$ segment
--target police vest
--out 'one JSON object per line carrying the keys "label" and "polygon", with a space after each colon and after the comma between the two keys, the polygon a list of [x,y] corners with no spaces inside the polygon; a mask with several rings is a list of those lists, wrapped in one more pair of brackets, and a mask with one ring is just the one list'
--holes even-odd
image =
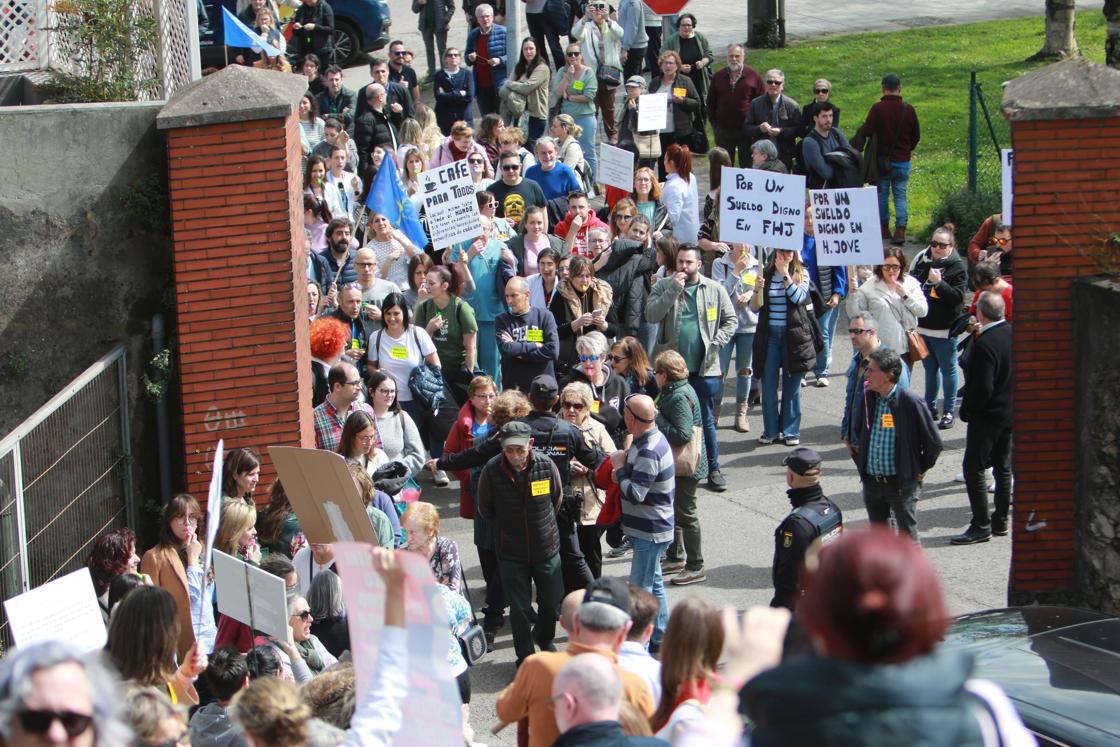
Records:
{"label": "police vest", "polygon": [[792,511],[792,515],[800,517],[811,524],[816,532],[815,537],[820,539],[822,544],[827,544],[840,537],[843,530],[841,510],[828,499],[828,507],[821,512],[806,505],[800,506]]}
{"label": "police vest", "polygon": [[571,425],[568,421],[558,420],[553,423],[553,427],[548,430],[539,429],[531,420],[525,419],[532,429],[533,449],[550,457],[556,465],[561,478],[561,482],[566,486],[570,479],[570,462],[572,455]]}

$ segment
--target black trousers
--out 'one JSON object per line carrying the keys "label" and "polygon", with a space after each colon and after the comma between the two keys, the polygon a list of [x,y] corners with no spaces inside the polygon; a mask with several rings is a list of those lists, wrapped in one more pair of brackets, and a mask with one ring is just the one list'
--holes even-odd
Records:
{"label": "black trousers", "polygon": [[484,617],[484,627],[496,627],[501,623],[507,605],[496,553],[476,546],[482,572],[486,587],[484,605],[481,610]]}
{"label": "black trousers", "polygon": [[653,75],[658,75],[660,70],[658,60],[661,51],[662,35],[662,26],[660,23],[655,26],[645,26],[648,38],[648,42],[646,50],[646,58],[647,70]]}
{"label": "black trousers", "polygon": [[554,69],[561,69],[566,63],[562,46],[560,42],[560,34],[567,34],[567,29],[559,31],[550,27],[549,16],[544,13],[526,13],[526,17],[529,33],[536,43],[538,52],[542,59]]}
{"label": "black trousers", "polygon": [[639,75],[642,71],[646,58],[646,48],[634,48],[629,50],[627,60],[624,64],[623,69],[623,78],[624,82],[632,76]]}
{"label": "black trousers", "polygon": [[575,525],[562,517],[558,517],[561,565],[565,595],[579,589],[586,588],[594,579],[581,547]]}
{"label": "black trousers", "polygon": [[[968,423],[963,461],[963,469],[972,516],[972,526],[987,528],[992,517],[1005,520],[1009,517],[1011,498],[1012,472],[1011,464],[1012,442],[1012,430],[1010,426],[995,425],[981,421]],[[985,473],[989,466],[993,468],[995,481],[994,511],[990,516]]]}
{"label": "black trousers", "polygon": [[493,113],[498,113],[499,109],[499,102],[498,89],[493,86],[486,87],[480,86],[476,88],[476,99],[481,117]]}
{"label": "black trousers", "polygon": [[602,573],[602,546],[601,539],[603,527],[593,524],[588,525],[580,524],[577,529],[579,544],[592,577],[598,579]]}

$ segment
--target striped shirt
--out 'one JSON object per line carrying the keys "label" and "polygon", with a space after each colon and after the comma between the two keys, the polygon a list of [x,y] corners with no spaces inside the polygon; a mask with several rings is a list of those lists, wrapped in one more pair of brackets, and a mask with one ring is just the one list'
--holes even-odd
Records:
{"label": "striped shirt", "polygon": [[791,280],[788,285],[780,275],[774,273],[766,287],[767,297],[766,301],[770,306],[768,321],[769,326],[787,327],[787,302],[797,305],[801,305],[807,301],[809,293],[809,286],[807,277],[798,285]]}
{"label": "striped shirt", "polygon": [[896,385],[887,396],[878,398],[873,418],[869,424],[870,434],[866,473],[875,476],[893,476],[897,474],[896,459],[896,428],[889,405],[895,398],[897,390]]}
{"label": "striped shirt", "polygon": [[619,473],[623,531],[625,535],[657,543],[670,542],[674,539],[674,509],[675,461],[670,445],[660,430],[655,427],[633,440],[633,444],[626,454],[626,461]]}

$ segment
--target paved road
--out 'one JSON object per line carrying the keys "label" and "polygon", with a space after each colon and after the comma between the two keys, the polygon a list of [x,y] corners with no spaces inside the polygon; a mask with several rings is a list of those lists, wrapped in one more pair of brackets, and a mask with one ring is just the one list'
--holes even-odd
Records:
{"label": "paved road", "polygon": [[[758,446],[761,416],[757,409],[751,415],[752,434],[739,435],[730,428],[731,417],[725,415],[719,432],[722,466],[732,488],[720,495],[701,489],[699,500],[708,581],[694,586],[668,589],[670,605],[692,593],[718,604],[731,604],[739,608],[768,603],[772,592],[770,576],[774,528],[788,510],[783,457],[789,450],[782,446]],[[966,547],[951,547],[947,541],[967,524],[969,515],[963,485],[951,481],[961,465],[965,427],[960,424],[943,434],[947,449],[929,475],[919,505],[919,523],[923,544],[941,576],[952,614],[1005,605],[1010,555],[1009,538],[995,538],[989,543]],[[842,378],[836,378],[829,388],[806,387],[803,392],[803,443],[818,450],[824,459],[823,470],[825,491],[842,507],[849,527],[866,524],[857,474],[836,434],[843,397]],[[472,723],[481,735],[493,721],[493,704],[497,694],[514,675],[512,643],[507,628],[498,636],[496,652],[472,671]],[[424,497],[440,506],[443,533],[457,540],[477,602],[481,602],[481,575],[473,548],[471,525],[457,517],[457,487],[440,491],[424,484]],[[604,574],[625,577],[629,574],[629,558],[605,561]],[[852,350],[844,334],[835,349],[834,362],[848,362]],[[512,734],[504,732],[497,738],[486,735],[490,744],[514,745]],[[915,372],[913,388],[923,392],[924,376],[919,367]],[[837,329],[846,330],[846,321],[841,318]]]}

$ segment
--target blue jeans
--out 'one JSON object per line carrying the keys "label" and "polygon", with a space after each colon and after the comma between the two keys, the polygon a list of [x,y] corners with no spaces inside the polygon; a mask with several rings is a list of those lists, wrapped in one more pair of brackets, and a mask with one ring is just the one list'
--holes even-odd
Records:
{"label": "blue jeans", "polygon": [[[736,401],[745,401],[749,397],[751,382],[751,375],[749,371],[752,364],[754,332],[746,332],[742,333],[736,333],[720,352],[721,367],[726,375],[729,369],[732,350],[736,352]],[[723,400],[723,386],[725,378],[721,377],[721,385],[720,400]]]}
{"label": "blue jeans", "polygon": [[897,162],[891,161],[889,173],[881,175],[878,188],[880,220],[882,224],[889,224],[890,220],[889,204],[889,195],[893,194],[896,218],[895,222],[896,228],[905,228],[908,224],[907,189],[911,167],[911,162]]}
{"label": "blue jeans", "polygon": [[[583,151],[584,158],[587,162],[593,175],[593,179],[597,180],[598,176],[597,145],[597,117],[593,114],[574,118],[577,125],[583,129],[578,141]],[[593,189],[594,185],[584,185],[585,189],[589,191]]]}
{"label": "blue jeans", "polygon": [[476,335],[477,345],[477,363],[487,374],[491,376],[500,387],[501,382],[500,357],[496,337],[496,325],[494,321],[477,321],[478,330]]}
{"label": "blue jeans", "polygon": [[957,344],[955,339],[933,337],[922,335],[930,354],[922,361],[925,371],[925,402],[931,411],[935,410],[940,378],[940,383],[943,388],[943,413],[951,413],[955,410],[958,387]]}
{"label": "blue jeans", "polygon": [[817,318],[822,331],[823,347],[817,357],[814,368],[815,378],[820,379],[828,376],[831,363],[832,347],[839,311],[839,305]]}
{"label": "blue jeans", "polygon": [[722,386],[722,377],[715,376],[705,377],[690,373],[689,382],[696,393],[699,402],[702,428],[703,429],[709,470],[709,475],[714,471],[720,469],[719,464],[718,444],[716,426],[713,409],[714,404],[720,397]]}
{"label": "blue jeans", "polygon": [[[804,373],[790,373],[788,363],[788,348],[786,344],[786,327],[771,326],[768,330],[767,354],[762,375],[763,438],[774,439],[780,436],[789,437],[799,436],[801,414],[800,383]],[[781,371],[781,399],[779,412],[778,394],[779,370]]]}
{"label": "blue jeans", "polygon": [[652,542],[648,540],[630,536],[630,541],[633,548],[632,561],[629,581],[634,585],[641,587],[652,594],[659,601],[659,610],[650,642],[656,644],[661,643],[669,618],[668,604],[665,595],[661,566],[661,560],[671,543],[670,541],[660,542]]}

